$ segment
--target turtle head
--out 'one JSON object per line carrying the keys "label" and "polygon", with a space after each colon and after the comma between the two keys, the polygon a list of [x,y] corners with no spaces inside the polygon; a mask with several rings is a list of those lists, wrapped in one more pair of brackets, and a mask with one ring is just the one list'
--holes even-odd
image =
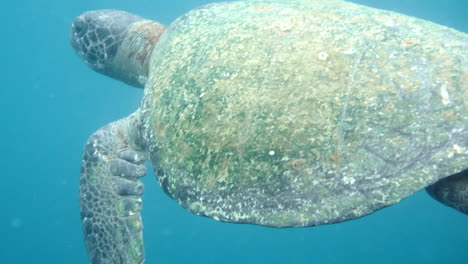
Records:
{"label": "turtle head", "polygon": [[148,73],[148,66],[150,57],[153,50],[161,35],[165,31],[165,26],[158,23],[127,12],[115,10],[99,10],[86,12],[75,19],[71,27],[70,38],[71,45],[79,56],[84,60],[87,65],[97,72],[104,74],[133,86],[142,88],[145,85]]}

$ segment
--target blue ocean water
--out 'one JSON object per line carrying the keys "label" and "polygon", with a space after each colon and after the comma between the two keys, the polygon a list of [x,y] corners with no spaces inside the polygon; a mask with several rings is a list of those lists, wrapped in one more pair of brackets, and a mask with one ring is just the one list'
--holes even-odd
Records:
{"label": "blue ocean water", "polygon": [[[87,10],[107,8],[123,9],[167,24],[191,9],[212,1],[204,0],[174,0],[170,1],[152,0],[85,0],[77,1],[47,0],[41,1],[17,0],[2,3],[3,13],[0,19],[3,34],[0,48],[2,52],[0,101],[2,181],[0,185],[0,263],[10,264],[37,263],[88,263],[82,236],[78,200],[78,181],[83,146],[90,134],[103,125],[127,115],[138,107],[142,91],[93,72],[73,52],[68,41],[70,25],[76,16]],[[190,214],[164,194],[151,174],[144,178],[145,186],[143,218],[147,263],[244,263],[291,263],[295,264],[316,263],[433,263],[468,264],[468,216],[440,204],[421,191],[397,204],[363,218],[339,224],[307,228],[287,229],[275,229],[249,225],[226,224]],[[468,0],[355,0],[354,2],[412,15],[468,32]]]}

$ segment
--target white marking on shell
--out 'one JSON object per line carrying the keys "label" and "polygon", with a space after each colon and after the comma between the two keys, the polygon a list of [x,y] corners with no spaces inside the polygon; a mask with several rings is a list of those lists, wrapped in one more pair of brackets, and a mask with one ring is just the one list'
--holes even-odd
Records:
{"label": "white marking on shell", "polygon": [[281,23],[279,26],[281,31],[286,32],[288,32],[292,30],[293,26],[292,24],[286,23]]}
{"label": "white marking on shell", "polygon": [[353,47],[351,47],[343,51],[343,53],[348,55],[356,53],[355,52],[355,51]]}
{"label": "white marking on shell", "polygon": [[325,52],[321,51],[323,52],[319,52],[318,55],[318,59],[322,61],[326,61],[328,59],[329,55]]}
{"label": "white marking on shell", "polygon": [[450,99],[449,94],[448,92],[445,84],[443,84],[442,86],[441,84],[440,91],[442,99],[442,103],[445,105],[449,104],[450,103]]}
{"label": "white marking on shell", "polygon": [[399,25],[393,21],[389,20],[390,21],[386,21],[384,24],[385,26],[390,27],[395,27]]}
{"label": "white marking on shell", "polygon": [[344,182],[342,183],[349,184],[354,184],[355,180],[353,177],[344,176],[342,180]]}
{"label": "white marking on shell", "polygon": [[456,144],[454,144],[453,147],[454,153],[459,154],[468,154],[468,150],[467,150],[464,148]]}

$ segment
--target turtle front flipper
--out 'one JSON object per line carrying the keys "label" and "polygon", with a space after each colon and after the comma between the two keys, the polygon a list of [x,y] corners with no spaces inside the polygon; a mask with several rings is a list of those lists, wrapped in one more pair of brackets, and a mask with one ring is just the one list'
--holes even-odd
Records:
{"label": "turtle front flipper", "polygon": [[468,168],[458,173],[445,178],[427,187],[426,190],[433,198],[446,205],[454,208],[459,211],[463,213],[468,214]]}
{"label": "turtle front flipper", "polygon": [[146,174],[144,163],[148,156],[142,150],[135,141],[138,136],[137,113],[128,117],[110,124],[100,129],[89,138],[84,150],[81,172],[80,185],[80,197],[81,217],[85,241],[92,264],[133,264],[144,262],[144,252],[142,234],[142,225],[141,214],[143,185],[139,178]]}

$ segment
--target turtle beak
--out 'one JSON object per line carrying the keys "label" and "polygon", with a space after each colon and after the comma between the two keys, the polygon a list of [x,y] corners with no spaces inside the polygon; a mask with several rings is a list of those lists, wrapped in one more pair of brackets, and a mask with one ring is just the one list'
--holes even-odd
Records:
{"label": "turtle beak", "polygon": [[70,43],[72,47],[75,51],[82,58],[85,52],[82,49],[86,47],[81,43],[80,42],[84,40],[83,37],[86,33],[88,27],[83,16],[78,16],[72,24],[70,34]]}

